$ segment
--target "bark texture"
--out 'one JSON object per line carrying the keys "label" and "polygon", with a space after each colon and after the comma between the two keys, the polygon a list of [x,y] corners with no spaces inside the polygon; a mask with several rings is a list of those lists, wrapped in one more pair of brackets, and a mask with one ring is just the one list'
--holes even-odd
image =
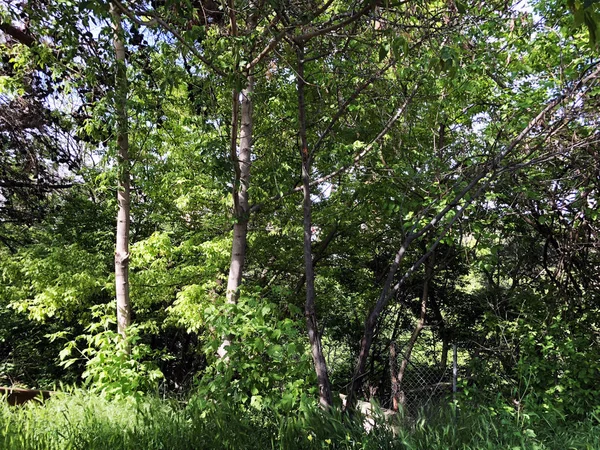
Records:
{"label": "bark texture", "polygon": [[[248,223],[250,212],[248,190],[250,183],[253,125],[253,112],[252,95],[254,87],[254,75],[246,73],[246,86],[242,91],[240,96],[234,88],[232,102],[232,124],[231,157],[233,161],[235,175],[233,186],[234,220],[232,249],[226,296],[227,303],[236,304],[238,300],[246,254]],[[227,335],[218,350],[219,357],[226,358],[227,348],[232,341]],[[237,28],[235,12],[230,1],[230,19],[233,35],[237,35]],[[256,26],[256,16],[250,16],[248,23],[248,30],[252,31]],[[236,147],[238,123],[238,115],[241,120],[239,142],[239,147]],[[238,113],[238,104],[241,98],[241,107]]]}
{"label": "bark texture", "polygon": [[227,302],[236,304],[242,277],[242,272],[245,261],[247,238],[247,229],[249,214],[249,204],[248,189],[250,182],[252,136],[252,102],[251,98],[254,82],[253,77],[249,75],[247,87],[241,93],[241,121],[239,145],[239,151],[235,162],[237,175],[235,181],[237,185],[234,189],[234,210],[236,222],[233,227],[233,238],[231,260],[227,288]]}
{"label": "bark texture", "polygon": [[115,262],[115,271],[118,333],[125,338],[127,328],[131,321],[131,310],[129,290],[129,240],[130,218],[130,185],[129,152],[128,119],[126,107],[128,88],[126,69],[126,58],[120,11],[111,3],[111,13],[113,21],[114,35],[114,46],[116,59],[115,102],[117,118],[117,159],[118,181],[117,197],[118,209],[116,235]]}
{"label": "bark texture", "polygon": [[[252,137],[252,101],[251,96],[253,91],[254,81],[253,76],[247,76],[248,84],[241,94],[241,120],[239,148],[235,153],[234,167],[235,173],[233,192],[235,222],[233,226],[233,239],[226,297],[227,304],[236,304],[238,300],[246,254],[248,223],[250,212],[248,190],[250,180]],[[221,358],[225,358],[227,352],[226,348],[231,342],[230,337],[225,337],[217,353]],[[232,126],[232,130],[236,129],[236,126]],[[237,95],[234,90],[234,97]]]}
{"label": "bark texture", "polygon": [[306,111],[304,93],[305,84],[304,73],[304,52],[301,43],[297,49],[298,63],[297,85],[298,99],[299,123],[299,132],[301,144],[303,197],[303,218],[304,240],[303,248],[305,269],[306,289],[305,314],[306,318],[308,335],[319,388],[319,399],[321,407],[325,409],[331,408],[333,400],[327,369],[326,361],[323,354],[316,313],[315,302],[315,278],[312,251],[312,204],[310,194],[310,154],[308,150],[306,130]]}

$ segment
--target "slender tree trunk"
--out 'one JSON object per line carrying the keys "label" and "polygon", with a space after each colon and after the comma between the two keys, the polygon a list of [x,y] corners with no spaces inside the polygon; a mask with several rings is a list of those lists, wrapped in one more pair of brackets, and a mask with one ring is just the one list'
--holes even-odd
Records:
{"label": "slender tree trunk", "polygon": [[449,347],[450,340],[448,331],[441,311],[438,303],[435,297],[430,298],[431,311],[433,312],[433,316],[438,325],[438,332],[440,337],[442,341],[442,347],[439,366],[444,372],[447,367]]}
{"label": "slender tree trunk", "polygon": [[432,276],[434,261],[434,255],[429,256],[421,300],[420,316],[405,349],[401,365],[398,371],[396,371],[397,354],[395,340],[390,345],[390,369],[392,389],[392,409],[397,412],[400,405],[404,405],[405,400],[405,396],[402,390],[402,384],[407,367],[415,344],[425,324],[427,304],[429,295],[429,282]]}
{"label": "slender tree trunk", "polygon": [[130,185],[129,152],[128,119],[126,106],[128,90],[126,66],[125,46],[123,40],[123,32],[121,24],[121,12],[111,3],[111,12],[113,20],[114,36],[114,45],[116,61],[115,100],[117,119],[117,159],[118,181],[117,199],[118,207],[115,256],[115,269],[118,333],[125,338],[127,328],[130,324],[131,318],[131,309],[129,291],[129,240],[130,218]]}
{"label": "slender tree trunk", "polygon": [[[226,302],[230,304],[236,304],[238,300],[246,254],[248,223],[250,211],[248,192],[250,181],[253,118],[252,117],[252,95],[254,83],[254,76],[247,76],[247,87],[241,92],[241,121],[239,145],[239,149],[235,152],[236,156],[234,163],[236,175],[234,181],[233,193],[235,222],[233,226],[233,237],[230,266],[226,294]],[[218,351],[219,357],[224,358],[227,352],[226,347],[231,344],[230,338],[226,337]],[[238,128],[232,125],[232,130]]]}
{"label": "slender tree trunk", "polygon": [[390,370],[391,388],[392,410],[397,412],[399,409],[399,404],[402,403],[400,396],[400,385],[398,381],[397,360],[397,351],[395,339],[390,342],[390,353],[389,358]]}
{"label": "slender tree trunk", "polygon": [[[325,257],[325,252],[330,243],[333,241],[337,234],[337,224],[328,234],[325,238],[320,244],[318,249],[313,254],[312,262],[313,270],[316,268],[318,262]],[[306,274],[304,273],[301,278],[298,282],[294,291],[296,294],[300,293],[302,286],[304,286],[306,281]]]}
{"label": "slender tree trunk", "polygon": [[397,253],[388,273],[385,283],[379,298],[375,306],[369,315],[365,323],[363,336],[361,340],[358,359],[350,385],[346,402],[345,410],[352,410],[356,401],[356,396],[364,375],[367,361],[373,340],[378,319],[392,293],[392,287],[395,274],[402,261],[407,250],[414,239],[414,235],[409,235]]}
{"label": "slender tree trunk", "polygon": [[[234,219],[231,257],[226,296],[226,302],[230,304],[236,304],[238,300],[246,254],[248,222],[250,213],[248,190],[250,182],[253,122],[253,111],[252,96],[254,85],[254,76],[247,73],[246,80],[246,86],[241,93],[241,107],[239,113],[241,121],[239,143],[239,148],[236,148],[237,138],[239,93],[234,88],[232,99],[232,118],[231,157],[233,161],[235,174],[233,186]],[[226,336],[217,352],[220,358],[226,358],[227,348],[231,342],[230,337]],[[229,11],[233,36],[237,35],[237,26],[232,2],[229,2]],[[256,25],[256,16],[251,16],[248,22],[248,29],[253,30]]]}
{"label": "slender tree trunk", "polygon": [[252,96],[254,81],[253,77],[249,75],[247,87],[242,92],[241,111],[240,144],[237,159],[234,163],[238,166],[239,179],[235,181],[240,185],[234,187],[235,223],[233,227],[233,238],[231,260],[227,288],[227,303],[237,303],[246,253],[247,237],[247,228],[249,216],[249,206],[248,189],[250,182],[252,136]]}
{"label": "slender tree trunk", "polygon": [[310,155],[308,150],[306,130],[306,116],[304,92],[305,83],[304,74],[304,51],[301,43],[297,49],[298,63],[297,84],[299,121],[299,132],[301,144],[303,196],[304,258],[306,286],[306,292],[305,313],[309,340],[319,388],[319,401],[322,408],[329,409],[334,403],[327,371],[326,361],[323,354],[316,313],[315,302],[315,279],[312,252],[312,206],[310,194]]}
{"label": "slender tree trunk", "polygon": [[394,405],[404,404],[405,397],[402,390],[402,384],[411,355],[418,338],[425,325],[427,305],[429,294],[429,286],[433,271],[434,261],[434,254],[432,254],[428,260],[420,307],[420,315],[414,330],[404,350],[403,358],[397,376],[397,397],[394,401]]}
{"label": "slender tree trunk", "polygon": [[442,341],[442,348],[440,362],[440,368],[445,372],[447,366],[449,347],[449,340],[447,336],[443,334]]}
{"label": "slender tree trunk", "polygon": [[[397,389],[397,354],[396,341],[398,333],[400,323],[401,315],[401,311],[399,311],[396,316],[389,345],[389,358],[388,362],[390,375],[391,387],[392,409],[394,408],[394,402],[395,394],[398,390]],[[383,386],[384,380],[382,376],[380,383],[380,388]]]}

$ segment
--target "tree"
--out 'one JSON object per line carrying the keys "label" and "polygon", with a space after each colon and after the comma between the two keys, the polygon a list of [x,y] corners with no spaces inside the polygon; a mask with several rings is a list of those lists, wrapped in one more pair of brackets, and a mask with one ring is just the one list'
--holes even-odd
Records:
{"label": "tree", "polygon": [[[433,367],[445,367],[451,342],[463,340],[461,359],[479,365],[491,389],[505,389],[499,380],[518,380],[528,360],[536,367],[539,391],[567,386],[576,391],[576,381],[541,360],[582,362],[578,355],[587,346],[593,355],[599,346],[583,331],[595,327],[597,283],[590,268],[597,264],[597,67],[588,38],[564,6],[545,1],[536,5],[536,15],[500,3],[335,1],[331,2],[114,2],[107,6],[97,2],[35,2],[9,7],[2,20],[6,106],[22,105],[19,115],[0,108],[6,172],[4,242],[0,284],[3,302],[23,314],[8,321],[22,330],[31,318],[42,332],[84,353],[94,362],[67,359],[64,370],[74,379],[120,373],[126,361],[141,380],[154,360],[162,368],[168,387],[181,394],[196,376],[204,396],[254,407],[294,408],[316,391],[324,409],[335,404],[334,392],[349,387],[348,408],[361,394],[387,403],[401,387],[411,356]],[[128,326],[139,347],[121,362],[113,355],[120,334]],[[571,5],[586,23],[595,17],[594,5]],[[116,253],[113,266],[114,211],[119,210]],[[75,103],[70,110],[48,101],[51,96]],[[400,373],[389,360],[392,351],[403,356]],[[30,334],[23,348],[39,349],[41,344]],[[425,337],[431,342],[430,360],[424,360]],[[66,143],[77,141],[84,154],[76,154]],[[36,373],[59,377],[52,366]],[[32,197],[39,200],[37,211],[25,205]],[[130,311],[132,304],[136,320],[131,324],[123,312]],[[118,297],[117,324],[111,302]],[[160,351],[174,359],[160,360]]]}
{"label": "tree", "polygon": [[52,109],[48,103],[57,96],[57,87],[47,85],[44,81],[51,71],[42,69],[38,63],[37,42],[27,31],[2,21],[1,25],[6,41],[3,47],[3,58],[0,68],[2,79],[2,93],[0,97],[0,144],[3,150],[0,159],[0,170],[2,174],[0,185],[0,242],[14,252],[27,238],[20,231],[24,225],[33,225],[48,215],[50,198],[76,184],[73,176],[82,163],[83,149],[72,134],[75,124],[72,118],[65,112]]}
{"label": "tree", "polygon": [[126,56],[121,19],[121,13],[115,4],[110,5],[115,36],[114,45],[116,63],[115,80],[115,106],[117,118],[116,123],[118,185],[117,186],[117,197],[118,209],[116,235],[115,260],[115,273],[117,308],[117,322],[119,334],[125,338],[131,321],[131,310],[129,290],[129,257],[130,198],[129,141],[127,105],[127,95],[128,91],[127,82]]}

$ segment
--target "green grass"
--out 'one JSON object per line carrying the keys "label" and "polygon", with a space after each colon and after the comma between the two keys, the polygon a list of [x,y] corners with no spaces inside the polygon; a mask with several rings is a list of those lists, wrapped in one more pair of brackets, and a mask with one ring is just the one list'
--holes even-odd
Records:
{"label": "green grass", "polygon": [[236,411],[225,403],[207,410],[201,401],[192,400],[184,405],[152,398],[140,400],[128,399],[111,401],[81,392],[55,397],[42,406],[32,404],[22,407],[10,407],[4,403],[0,404],[0,449],[12,450],[47,449],[117,450],[122,449],[315,449],[330,448],[353,449],[474,449],[600,449],[600,427],[594,418],[570,423],[558,414],[550,413],[542,415],[518,416],[507,410],[490,408],[466,409],[456,414],[449,410],[436,418],[398,427],[396,436],[390,429],[382,427],[366,434],[359,423],[350,421],[340,413],[326,414],[317,410],[301,412],[288,417],[281,417],[267,411]]}

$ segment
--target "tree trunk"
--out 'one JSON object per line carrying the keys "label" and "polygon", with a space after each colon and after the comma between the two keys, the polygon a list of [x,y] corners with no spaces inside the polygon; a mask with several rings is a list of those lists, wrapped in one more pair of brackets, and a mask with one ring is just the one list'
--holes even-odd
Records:
{"label": "tree trunk", "polygon": [[447,366],[449,347],[449,340],[447,336],[443,334],[442,341],[442,348],[440,362],[440,368],[445,372]]}
{"label": "tree trunk", "polygon": [[[235,153],[234,165],[236,174],[233,188],[234,214],[233,237],[230,266],[226,294],[226,302],[230,304],[236,304],[239,297],[239,290],[242,280],[242,275],[245,261],[247,242],[247,232],[250,210],[248,192],[250,180],[252,138],[252,95],[254,83],[254,77],[250,75],[247,78],[247,85],[241,94],[241,120],[239,148]],[[217,353],[221,358],[225,357],[227,352],[226,347],[231,344],[230,337],[225,337]],[[232,130],[238,129],[236,126],[232,126]],[[234,99],[237,94],[234,90]]]}
{"label": "tree trunk", "polygon": [[439,368],[445,371],[447,367],[448,357],[450,338],[441,310],[434,295],[430,300],[431,309],[434,318],[437,323],[439,335],[442,341],[442,345]]}
{"label": "tree trunk", "polygon": [[127,108],[126,104],[128,91],[125,56],[125,46],[123,40],[123,32],[121,24],[121,13],[115,5],[111,4],[111,14],[113,19],[114,37],[114,46],[116,58],[115,100],[117,120],[117,159],[118,181],[117,199],[118,207],[115,256],[115,270],[118,332],[122,337],[126,337],[126,330],[131,320],[131,309],[129,291],[129,240],[130,218],[130,192],[129,145]]}
{"label": "tree trunk", "polygon": [[237,161],[233,161],[238,167],[239,178],[234,181],[239,185],[234,187],[234,201],[235,223],[233,227],[233,238],[231,260],[227,288],[227,303],[237,303],[246,253],[247,237],[247,227],[249,216],[249,206],[248,189],[250,180],[252,134],[252,102],[251,97],[253,90],[254,80],[252,76],[248,76],[248,82],[246,88],[242,91],[240,142]]}
{"label": "tree trunk", "polygon": [[388,272],[385,283],[379,298],[365,323],[363,336],[361,340],[359,355],[349,389],[345,409],[348,411],[353,409],[356,401],[356,396],[363,377],[365,372],[365,368],[375,332],[376,325],[380,314],[383,310],[392,293],[392,287],[395,274],[402,261],[407,250],[414,239],[414,235],[409,235],[395,256],[395,258]]}
{"label": "tree trunk", "polygon": [[390,353],[389,357],[390,373],[391,387],[392,409],[394,411],[399,411],[399,406],[402,402],[402,399],[400,397],[400,385],[398,381],[398,372],[396,368],[397,364],[397,351],[395,339],[390,342]]}
{"label": "tree trunk", "polygon": [[334,403],[327,371],[326,361],[323,354],[316,313],[315,302],[315,279],[312,252],[312,206],[310,194],[310,173],[311,159],[308,149],[306,131],[306,116],[304,92],[305,83],[304,74],[304,50],[300,43],[297,50],[298,62],[297,84],[299,121],[299,132],[301,144],[303,196],[304,258],[306,286],[305,317],[306,316],[308,335],[319,388],[319,401],[322,408],[329,409]]}
{"label": "tree trunk", "polygon": [[[236,148],[239,93],[233,89],[232,106],[232,119],[231,156],[234,167],[235,174],[232,193],[234,206],[234,214],[233,237],[230,266],[227,285],[226,302],[230,304],[236,304],[238,300],[246,254],[248,221],[250,212],[248,190],[250,182],[253,122],[253,113],[252,96],[254,85],[254,76],[248,73],[246,77],[246,86],[241,93],[241,121],[239,143],[239,148]],[[231,341],[230,337],[226,336],[217,352],[220,358],[225,358],[227,353],[226,347],[230,345]],[[237,35],[237,27],[235,17],[235,12],[230,1],[229,11],[233,36]],[[256,18],[253,14],[248,21],[248,29],[253,30],[256,25]]]}
{"label": "tree trunk", "polygon": [[409,340],[404,350],[403,359],[396,378],[396,398],[392,399],[395,407],[396,407],[395,412],[400,404],[404,405],[405,397],[402,390],[402,384],[410,358],[416,342],[425,325],[427,304],[429,293],[429,283],[432,276],[434,261],[434,254],[432,254],[428,260],[421,301],[420,316]]}

